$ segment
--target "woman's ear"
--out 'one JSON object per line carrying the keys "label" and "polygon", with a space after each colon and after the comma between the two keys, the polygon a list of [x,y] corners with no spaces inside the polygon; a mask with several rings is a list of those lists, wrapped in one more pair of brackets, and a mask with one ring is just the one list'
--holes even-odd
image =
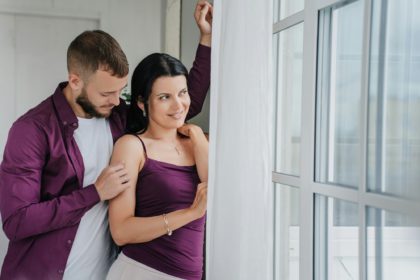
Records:
{"label": "woman's ear", "polygon": [[144,113],[144,103],[140,101],[137,101],[137,105]]}

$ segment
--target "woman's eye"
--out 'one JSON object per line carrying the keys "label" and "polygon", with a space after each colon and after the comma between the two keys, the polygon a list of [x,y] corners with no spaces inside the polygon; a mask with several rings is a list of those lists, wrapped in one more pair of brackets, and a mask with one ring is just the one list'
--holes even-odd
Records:
{"label": "woman's eye", "polygon": [[165,100],[169,98],[169,96],[165,95],[161,96],[160,95],[159,100]]}

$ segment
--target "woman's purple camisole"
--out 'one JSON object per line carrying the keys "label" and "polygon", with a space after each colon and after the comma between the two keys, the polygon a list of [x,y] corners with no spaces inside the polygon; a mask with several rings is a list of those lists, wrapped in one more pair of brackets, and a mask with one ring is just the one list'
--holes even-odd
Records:
{"label": "woman's purple camisole", "polygon": [[[138,137],[142,143],[146,159],[143,167],[139,174],[136,187],[136,198],[135,217],[142,217],[157,216],[177,210],[190,207],[195,198],[197,186],[200,182],[197,171],[195,166],[180,166],[155,160],[148,158],[145,146],[142,140]],[[149,242],[125,245],[122,250],[125,255],[143,264],[170,275],[185,279],[197,280],[202,278],[203,268],[203,249],[205,216],[173,231],[172,236],[164,235]],[[162,227],[164,227],[164,222],[162,217]]]}

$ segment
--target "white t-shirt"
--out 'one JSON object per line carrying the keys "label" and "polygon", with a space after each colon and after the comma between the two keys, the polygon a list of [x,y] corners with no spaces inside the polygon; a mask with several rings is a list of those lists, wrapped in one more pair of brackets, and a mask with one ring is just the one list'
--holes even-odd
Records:
{"label": "white t-shirt", "polygon": [[[79,225],[67,263],[63,278],[66,280],[81,279],[105,279],[108,271],[116,256],[116,249],[112,241],[108,225],[108,218],[107,214],[108,206],[107,202],[100,202],[84,214]],[[73,134],[82,156],[85,170],[83,184],[84,187],[94,183],[101,172],[109,163],[113,147],[113,141],[108,119],[102,118],[96,118],[88,119],[78,118],[79,125]]]}

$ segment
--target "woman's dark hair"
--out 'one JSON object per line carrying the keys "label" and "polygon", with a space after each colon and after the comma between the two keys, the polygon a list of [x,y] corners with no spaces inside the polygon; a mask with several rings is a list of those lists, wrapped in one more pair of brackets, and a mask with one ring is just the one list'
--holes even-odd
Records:
{"label": "woman's dark hair", "polygon": [[[177,59],[167,54],[161,53],[153,53],[145,58],[138,64],[133,73],[131,81],[131,94],[130,105],[127,117],[127,132],[132,133],[140,133],[146,130],[148,125],[148,118],[149,114],[147,106],[152,87],[156,79],[164,76],[169,77],[182,75],[188,78],[188,72],[185,66]],[[137,102],[140,101],[144,103],[145,113],[138,107]]]}

